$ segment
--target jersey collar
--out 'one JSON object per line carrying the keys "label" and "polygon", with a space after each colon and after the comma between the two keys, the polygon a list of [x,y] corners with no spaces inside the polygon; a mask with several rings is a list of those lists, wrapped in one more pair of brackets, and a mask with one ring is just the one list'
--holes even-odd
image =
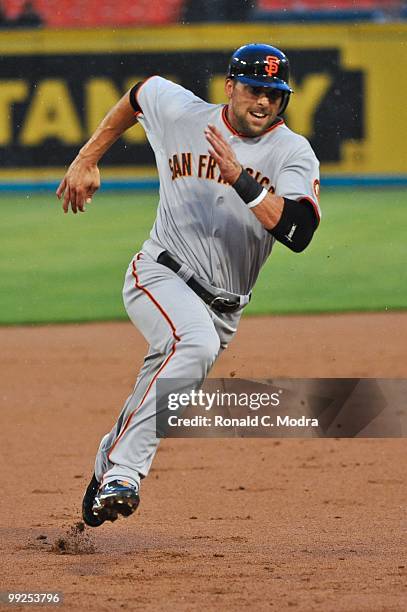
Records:
{"label": "jersey collar", "polygon": [[279,126],[284,124],[284,120],[280,117],[277,117],[274,123],[260,136],[255,136],[251,137],[251,136],[244,135],[235,130],[230,123],[228,118],[227,105],[224,105],[222,109],[222,118],[227,128],[236,136],[243,138],[258,138],[270,132]]}

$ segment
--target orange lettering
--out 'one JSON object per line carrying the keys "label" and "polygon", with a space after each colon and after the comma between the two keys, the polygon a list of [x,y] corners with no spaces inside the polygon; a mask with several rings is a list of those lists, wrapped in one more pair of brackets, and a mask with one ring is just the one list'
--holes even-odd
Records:
{"label": "orange lettering", "polygon": [[174,170],[171,158],[168,160],[170,169],[172,174],[172,179],[173,181],[175,177]]}
{"label": "orange lettering", "polygon": [[279,67],[280,59],[275,56],[268,56],[266,57],[267,65],[265,68],[267,75],[271,77],[278,73]]}
{"label": "orange lettering", "polygon": [[320,181],[317,179],[315,179],[313,184],[314,192],[318,202],[319,202],[320,190]]}
{"label": "orange lettering", "polygon": [[200,155],[199,157],[198,176],[199,178],[203,178],[203,172],[206,167],[208,155]]}
{"label": "orange lettering", "polygon": [[189,152],[187,153],[182,153],[182,175],[185,176],[192,176],[192,172],[191,153]]}
{"label": "orange lettering", "polygon": [[181,168],[177,154],[174,154],[173,157],[173,169],[174,167],[173,176],[173,180],[183,175],[182,174]]}
{"label": "orange lettering", "polygon": [[216,167],[216,163],[215,159],[211,156],[209,156],[209,163],[207,169],[206,175],[206,179],[209,179],[214,180],[215,176],[214,175],[214,171]]}

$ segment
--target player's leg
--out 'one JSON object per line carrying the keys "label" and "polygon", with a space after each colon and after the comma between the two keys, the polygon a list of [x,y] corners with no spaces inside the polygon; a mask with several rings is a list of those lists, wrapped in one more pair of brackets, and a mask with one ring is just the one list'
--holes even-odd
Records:
{"label": "player's leg", "polygon": [[108,482],[118,477],[127,477],[131,481],[136,478],[136,474],[147,475],[159,441],[156,435],[156,382],[158,378],[168,378],[173,380],[188,379],[197,380],[199,385],[209,372],[219,352],[220,342],[217,331],[205,305],[179,277],[147,256],[141,255],[134,263],[131,273],[127,275],[124,292],[125,303],[129,316],[156,352],[156,356],[149,355],[145,363],[134,392],[127,402],[121,416],[120,430],[107,455],[108,461],[115,465],[103,474],[103,483]]}
{"label": "player's leg", "polygon": [[[129,403],[135,399],[136,393],[141,398],[145,391],[152,376],[154,376],[163,361],[163,356],[155,351],[151,349],[145,359],[139,375],[132,393],[127,399],[116,423],[113,427],[111,431],[102,438],[96,457],[94,474],[88,486],[83,499],[82,506],[82,512],[84,520],[88,526],[96,527],[101,525],[108,518],[104,515],[100,516],[94,514],[93,508],[95,503],[95,498],[102,482],[103,474],[114,466],[108,459],[108,454],[117,437],[120,433]],[[135,505],[130,509],[133,511],[138,503],[139,475],[137,472],[132,480],[127,476],[128,483],[137,487],[137,496],[135,500]],[[127,509],[126,505],[121,508]]]}
{"label": "player's leg", "polygon": [[[96,473],[99,481],[103,476],[103,486],[123,480],[137,486],[140,478],[147,475],[159,442],[156,433],[156,382],[158,378],[183,379],[193,379],[198,387],[211,368],[220,350],[219,336],[207,308],[203,303],[180,278],[166,268],[147,257],[141,256],[127,274],[124,291],[125,304],[131,319],[154,349],[150,349],[132,394],[128,399],[114,428],[102,441],[96,460]],[[177,391],[182,392],[182,388],[178,386]]]}
{"label": "player's leg", "polygon": [[[162,364],[165,357],[151,346],[142,366],[131,394],[127,399],[117,420],[111,431],[102,438],[95,461],[95,475],[97,480],[101,482],[103,476],[113,465],[108,458],[109,452],[122,429],[124,421],[128,412],[130,404],[140,401],[147,389],[150,380],[155,376]],[[139,480],[138,475],[135,475],[134,484],[137,484]]]}

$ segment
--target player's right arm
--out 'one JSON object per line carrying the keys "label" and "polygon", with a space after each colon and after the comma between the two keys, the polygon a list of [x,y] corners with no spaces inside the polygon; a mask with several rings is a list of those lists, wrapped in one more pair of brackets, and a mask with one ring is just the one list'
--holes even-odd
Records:
{"label": "player's right arm", "polygon": [[117,139],[128,129],[135,124],[137,120],[135,112],[129,100],[129,93],[128,91],[108,113],[96,129],[92,136],[82,148],[69,167],[56,192],[58,198],[63,198],[63,209],[66,214],[71,206],[73,214],[85,211],[85,204],[90,202],[93,195],[100,186],[100,179],[98,163],[101,158]]}
{"label": "player's right arm", "polygon": [[308,246],[318,225],[320,217],[318,203],[308,194],[313,183],[313,190],[312,196],[316,197],[316,184],[319,183],[318,162],[315,156],[307,155],[307,161],[297,156],[294,162],[281,173],[276,185],[277,194],[272,194],[260,186],[253,177],[248,174],[240,164],[232,148],[215,126],[209,124],[204,133],[210,145],[209,152],[220,168],[223,179],[232,186],[267,231],[277,240],[295,252],[301,252]]}

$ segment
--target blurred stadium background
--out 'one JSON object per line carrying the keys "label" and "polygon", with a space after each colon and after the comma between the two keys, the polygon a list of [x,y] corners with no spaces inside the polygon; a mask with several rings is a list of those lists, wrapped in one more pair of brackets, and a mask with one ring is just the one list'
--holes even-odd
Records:
{"label": "blurred stadium background", "polygon": [[406,15],[406,3],[401,0],[338,0],[334,2],[322,0],[204,0],[200,3],[196,0],[117,0],[61,0],[56,2],[48,0],[2,0],[3,20],[9,25],[42,25],[53,28],[114,27],[152,25],[197,21],[289,21],[319,21],[323,20],[352,21],[356,19],[382,22],[397,19],[403,19]]}
{"label": "blurred stadium background", "polygon": [[0,270],[2,281],[0,323],[11,323],[124,318],[120,297],[121,276],[131,255],[146,236],[155,214],[158,184],[153,155],[140,126],[134,127],[106,156],[101,164],[103,188],[95,203],[81,219],[63,217],[52,193],[67,166],[106,112],[132,84],[155,72],[175,80],[211,102],[223,102],[224,72],[232,49],[248,42],[269,42],[285,50],[291,60],[294,94],[286,115],[288,125],[308,138],[321,161],[323,223],[312,246],[299,257],[278,248],[261,277],[248,313],[402,309],[407,307],[406,244],[404,235],[407,175],[407,153],[405,142],[407,82],[407,3],[399,0],[344,0],[330,1],[230,0],[71,0],[47,1],[3,0],[0,4],[0,194],[2,205],[2,223],[0,227]]}

